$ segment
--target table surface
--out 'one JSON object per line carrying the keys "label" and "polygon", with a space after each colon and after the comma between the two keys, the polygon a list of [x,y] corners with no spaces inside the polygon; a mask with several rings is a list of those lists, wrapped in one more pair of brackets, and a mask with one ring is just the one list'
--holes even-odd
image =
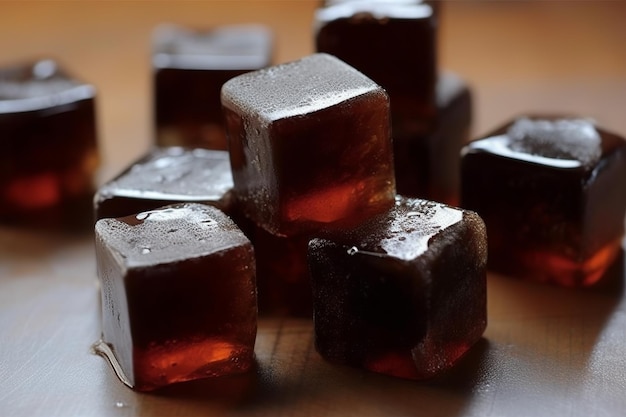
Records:
{"label": "table surface", "polygon": [[[155,394],[139,394],[121,385],[104,359],[91,353],[90,346],[99,336],[99,300],[91,233],[81,235],[25,230],[7,225],[0,227],[0,416],[274,416],[278,415],[311,416],[610,416],[623,415],[626,405],[626,302],[623,295],[624,261],[620,260],[611,273],[612,284],[590,291],[568,290],[522,282],[495,274],[488,277],[489,324],[483,339],[451,372],[431,382],[405,381],[324,363],[312,347],[312,329],[310,321],[293,319],[261,319],[256,347],[257,369],[248,375],[174,386]],[[626,24],[626,2],[467,2],[444,2],[439,37],[439,66],[460,73],[474,89],[476,115],[472,135],[479,135],[524,112],[564,112],[590,116],[609,129],[626,135]],[[27,58],[49,56],[59,59],[74,73],[97,86],[100,141],[103,163],[97,181],[108,179],[146,151],[152,140],[150,58],[150,31],[159,23],[172,22],[199,27],[233,23],[266,23],[276,32],[276,63],[299,58],[313,51],[311,18],[319,1],[87,2],[1,2],[0,7],[0,65]]]}

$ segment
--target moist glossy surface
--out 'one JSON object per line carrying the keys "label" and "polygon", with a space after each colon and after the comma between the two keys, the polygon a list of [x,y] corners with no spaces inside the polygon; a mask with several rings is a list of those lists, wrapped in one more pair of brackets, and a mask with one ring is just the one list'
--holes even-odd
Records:
{"label": "moist glossy surface", "polygon": [[169,25],[159,27],[154,35],[153,56],[155,101],[156,140],[158,145],[200,147],[224,150],[228,149],[220,103],[220,89],[227,80],[238,75],[270,65],[272,58],[272,35],[268,28],[260,25],[232,25],[216,27],[212,29],[198,30]]}
{"label": "moist glossy surface", "polygon": [[252,366],[257,314],[254,255],[250,242],[227,216],[214,207],[197,204],[181,204],[117,219],[102,219],[96,223],[96,257],[102,297],[103,342],[110,346],[114,356],[108,358],[117,362],[127,384],[138,391],[148,391],[181,381],[245,372]]}
{"label": "moist glossy surface", "polygon": [[312,240],[308,248],[314,299],[315,346],[326,360],[404,378],[421,379],[432,377],[451,367],[481,336],[486,326],[486,237],[483,222],[476,214],[424,200],[399,198],[394,208],[352,231],[329,238]]}
{"label": "moist glossy surface", "polygon": [[1,221],[54,226],[70,224],[89,217],[88,201],[93,192],[93,176],[99,163],[97,147],[95,113],[95,91],[93,87],[69,76],[53,60],[39,60],[0,69],[0,134],[3,144],[3,151],[0,157],[0,217]]}
{"label": "moist glossy surface", "polygon": [[300,60],[239,76],[227,82],[222,91],[222,100],[231,142],[230,154],[236,193],[246,215],[260,226],[277,235],[291,236],[308,232],[322,227],[331,229],[345,223],[357,224],[374,213],[383,211],[393,203],[395,188],[389,121],[388,98],[383,89],[355,69],[328,54],[314,54]]}
{"label": "moist glossy surface", "polygon": [[626,175],[626,140],[594,126],[588,120],[557,117],[529,117],[510,123],[485,138],[470,143],[463,151],[462,173],[463,177],[462,206],[476,211],[484,218],[489,233],[490,267],[495,270],[519,277],[566,286],[587,286],[596,283],[619,254],[621,238],[624,232],[624,214],[626,210],[626,196],[621,185]]}
{"label": "moist glossy surface", "polygon": [[230,214],[233,209],[232,193],[233,183],[228,153],[224,151],[175,147],[156,147],[116,177],[99,188],[94,199],[95,220],[107,217],[121,217],[160,207],[168,204],[188,202],[197,202],[212,205]]}

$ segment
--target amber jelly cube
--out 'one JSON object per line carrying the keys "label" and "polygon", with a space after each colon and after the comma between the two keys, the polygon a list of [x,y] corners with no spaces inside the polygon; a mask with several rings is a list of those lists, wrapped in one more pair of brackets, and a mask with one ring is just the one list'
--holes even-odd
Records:
{"label": "amber jelly cube", "polygon": [[394,145],[396,184],[397,192],[405,196],[423,198],[448,204],[458,206],[460,199],[460,150],[470,139],[473,110],[472,91],[466,82],[455,73],[448,71],[441,71],[437,83],[437,109],[436,124],[433,131],[423,135],[394,135]]}
{"label": "amber jelly cube", "polygon": [[348,223],[355,224],[393,205],[395,186],[392,149],[390,134],[388,97],[383,89],[361,73],[338,59],[327,54],[314,54],[300,60],[241,75],[223,84],[222,97],[230,143],[230,155],[236,194],[244,213],[257,224],[276,235],[290,236],[303,234],[321,228],[332,229]]}
{"label": "amber jelly cube", "polygon": [[437,19],[430,5],[415,1],[344,1],[317,10],[315,17],[315,43],[317,51],[332,54],[362,72],[384,88],[390,96],[393,137],[429,133],[434,125],[436,113],[436,87],[437,73],[436,50]]}
{"label": "amber jelly cube", "polygon": [[0,136],[3,142],[3,151],[0,157],[0,220],[5,221],[54,226],[73,222],[81,218],[88,219],[90,214],[89,202],[94,191],[93,178],[99,162],[96,137],[95,104],[96,91],[94,87],[70,76],[54,60],[39,60],[0,69]]}
{"label": "amber jelly cube", "polygon": [[309,245],[309,259],[313,292],[315,347],[322,357],[332,362],[408,379],[424,379],[433,377],[452,367],[481,337],[486,327],[486,269],[487,249],[484,223],[476,213],[425,200],[398,197],[396,204],[388,213],[378,216],[358,228],[330,238],[314,238]]}
{"label": "amber jelly cube", "polygon": [[229,214],[233,213],[234,207],[232,192],[233,183],[228,151],[178,147],[155,147],[113,179],[101,186],[94,197],[95,219],[122,217],[157,208],[168,204],[189,202],[202,203],[212,205]]}
{"label": "amber jelly cube", "polygon": [[220,101],[220,89],[228,79],[246,72],[266,67],[271,64],[273,51],[273,39],[271,31],[263,25],[228,25],[202,29],[194,29],[171,25],[162,25],[155,31],[153,43],[153,61],[155,105],[156,143],[162,146],[184,146],[228,150]]}
{"label": "amber jelly cube", "polygon": [[288,237],[275,235],[258,226],[253,228],[251,239],[255,249],[256,259],[259,315],[300,317],[312,319],[312,292],[307,257],[308,244],[311,236],[307,235],[297,235]]}
{"label": "amber jelly cube", "polygon": [[169,206],[127,217],[99,220],[95,225],[97,266],[102,298],[103,341],[108,346],[109,358],[120,372],[123,381],[136,390],[147,391],[175,383],[203,378],[243,373],[251,369],[257,325],[257,313],[254,254],[251,243],[227,216],[212,206],[190,203]]}
{"label": "amber jelly cube", "polygon": [[481,139],[471,142],[462,151],[462,207],[478,212],[486,223],[489,236],[489,265],[491,269],[508,275],[565,286],[588,286],[598,282],[620,252],[626,209],[626,192],[622,184],[626,175],[626,140],[596,126],[589,120],[569,117],[520,117]]}

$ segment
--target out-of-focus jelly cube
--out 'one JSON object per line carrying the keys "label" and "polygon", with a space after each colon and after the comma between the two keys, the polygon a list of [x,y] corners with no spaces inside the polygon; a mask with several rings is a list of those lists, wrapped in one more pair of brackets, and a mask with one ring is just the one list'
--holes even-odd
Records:
{"label": "out-of-focus jelly cube", "polygon": [[317,10],[315,17],[316,35],[315,33],[316,51],[332,54],[367,75],[386,90],[390,98],[393,137],[430,133],[433,129],[436,113],[436,83],[437,77],[436,38],[438,22],[430,5],[415,1],[344,1]]}
{"label": "out-of-focus jelly cube", "polygon": [[425,135],[409,136],[394,136],[394,146],[396,181],[397,192],[405,196],[424,198],[457,206],[460,200],[460,150],[470,139],[473,108],[471,90],[464,80],[454,73],[447,71],[441,71],[437,83],[437,112],[435,131]]}
{"label": "out-of-focus jelly cube", "polygon": [[487,244],[484,224],[476,213],[425,200],[397,197],[396,207],[346,234],[310,240],[309,259],[313,291],[315,347],[326,360],[403,378],[422,379],[433,377],[450,368],[481,338],[486,326],[486,274]]}
{"label": "out-of-focus jelly cube", "polygon": [[53,60],[45,59],[0,69],[0,136],[3,142],[3,151],[0,157],[0,219],[23,223],[39,223],[53,225],[77,220],[75,216],[90,217],[89,202],[94,191],[93,178],[99,163],[95,114],[95,102],[96,92],[94,87],[72,78]]}
{"label": "out-of-focus jelly cube", "polygon": [[203,378],[247,372],[254,363],[253,354],[257,327],[257,312],[254,255],[251,243],[227,216],[212,206],[191,203],[171,206],[116,219],[100,219],[95,226],[98,275],[101,283],[103,332],[100,353],[105,353],[120,373],[123,381],[136,390],[148,391],[174,383]]}
{"label": "out-of-focus jelly cube", "polygon": [[299,235],[287,237],[274,235],[260,227],[255,227],[251,239],[255,249],[256,260],[259,314],[277,316],[291,316],[312,318],[312,296],[307,257],[308,243],[310,239],[310,235]]}
{"label": "out-of-focus jelly cube", "polygon": [[196,148],[172,147],[155,147],[115,178],[100,187],[94,198],[95,219],[122,217],[174,203],[193,202],[213,205],[228,214],[234,212],[234,207],[232,191],[233,183],[229,157],[227,151]]}
{"label": "out-of-focus jelly cube", "polygon": [[271,31],[263,25],[228,25],[202,30],[197,30],[171,25],[163,25],[155,31],[153,45],[153,56],[155,107],[156,143],[162,146],[178,146],[201,147],[224,150],[228,149],[224,130],[220,99],[220,90],[224,82],[237,75],[269,66],[272,62],[273,46],[273,37]]}
{"label": "out-of-focus jelly cube", "polygon": [[598,281],[619,253],[624,232],[624,216],[626,212],[626,194],[623,184],[626,173],[626,140],[595,126],[590,120],[572,117],[521,117],[481,139],[471,142],[462,151],[462,207],[478,212],[486,223],[489,236],[490,268],[508,275],[566,286],[589,286]]}
{"label": "out-of-focus jelly cube", "polygon": [[388,96],[382,88],[354,68],[327,54],[314,54],[296,61],[241,75],[223,84],[222,99],[230,144],[230,156],[236,195],[245,215],[262,227],[277,235],[290,236],[302,234],[321,228],[332,229],[345,224],[355,224],[394,205],[395,187],[392,146],[390,135]]}

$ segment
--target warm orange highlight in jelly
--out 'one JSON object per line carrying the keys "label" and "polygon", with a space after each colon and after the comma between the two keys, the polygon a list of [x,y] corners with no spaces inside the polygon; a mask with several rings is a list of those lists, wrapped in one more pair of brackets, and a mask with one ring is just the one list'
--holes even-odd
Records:
{"label": "warm orange highlight in jelly", "polygon": [[26,177],[18,178],[9,184],[5,191],[5,198],[16,206],[25,209],[35,209],[49,207],[57,204],[61,197],[59,178],[52,173],[45,173]]}

